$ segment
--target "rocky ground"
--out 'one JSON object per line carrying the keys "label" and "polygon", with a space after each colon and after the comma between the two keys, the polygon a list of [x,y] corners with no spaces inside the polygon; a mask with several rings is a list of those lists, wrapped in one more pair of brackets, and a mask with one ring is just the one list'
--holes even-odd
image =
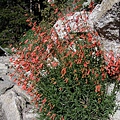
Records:
{"label": "rocky ground", "polygon": [[34,109],[33,105],[30,104],[30,98],[31,100],[30,96],[25,93],[26,92],[22,90],[14,83],[13,83],[8,74],[9,74],[10,70],[8,67],[10,63],[9,64],[9,60],[10,56],[0,56],[0,120],[36,120],[36,115],[37,115]]}

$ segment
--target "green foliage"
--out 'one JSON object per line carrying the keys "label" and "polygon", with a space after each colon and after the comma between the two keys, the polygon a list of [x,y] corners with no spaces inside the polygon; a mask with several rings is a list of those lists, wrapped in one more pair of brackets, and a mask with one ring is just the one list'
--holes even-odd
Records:
{"label": "green foliage", "polygon": [[[115,95],[114,91],[111,95],[107,95],[106,90],[106,85],[108,84],[107,80],[108,80],[107,76],[103,81],[102,78],[102,74],[106,71],[101,71],[101,70],[104,65],[103,61],[103,57],[101,56],[94,58],[89,54],[91,50],[87,47],[88,46],[92,46],[92,43],[89,44],[88,42],[84,41],[80,41],[78,42],[77,43],[77,51],[81,51],[80,46],[82,47],[82,46],[86,45],[86,47],[86,48],[82,48],[84,56],[85,56],[81,62],[81,63],[77,64],[76,65],[75,60],[77,60],[78,55],[74,55],[74,57],[72,57],[72,53],[62,61],[61,60],[60,65],[55,68],[46,68],[47,70],[49,69],[49,74],[46,76],[42,77],[38,83],[37,84],[37,89],[40,94],[42,93],[42,96],[40,101],[39,102],[40,107],[43,106],[42,107],[42,111],[40,113],[40,119],[50,120],[49,114],[47,117],[47,115],[50,111],[50,117],[53,113],[54,114],[56,115],[55,120],[60,120],[61,116],[64,116],[64,120],[106,120],[108,119],[110,114],[112,114],[114,110],[115,104],[114,99],[115,101]],[[96,85],[100,85],[101,86],[101,90],[97,92],[95,92]],[[63,58],[67,53],[67,51],[64,51],[62,55],[60,54],[59,53],[59,58]],[[66,68],[66,72],[64,76],[62,76],[61,71],[65,68]],[[47,99],[46,103],[42,106],[43,105],[42,101],[45,97]],[[90,62],[86,68],[84,64],[84,63],[88,61],[90,61]],[[72,63],[72,67],[69,66],[71,65],[66,65],[70,62]],[[95,49],[93,48],[92,52],[95,52]],[[90,69],[90,73],[86,74]]]}
{"label": "green foliage", "polygon": [[[29,30],[24,34],[26,35],[23,35],[20,39],[20,44],[22,48],[27,47],[29,43],[30,45],[31,41],[35,39],[34,33],[35,32],[31,30],[31,29]],[[25,43],[26,40],[28,40],[28,43]]]}
{"label": "green foliage", "polygon": [[16,43],[20,40],[18,39],[24,34],[22,33],[29,29],[28,24],[27,26],[26,20],[28,16],[25,16],[25,15],[28,11],[24,9],[25,5],[24,4],[26,3],[20,2],[21,1],[15,2],[9,1],[11,3],[8,3],[8,1],[7,1],[6,1],[2,3],[4,3],[6,2],[7,3],[6,4],[2,6],[4,7],[0,7],[0,25],[1,23],[0,30],[0,45],[4,47],[7,45],[14,44],[12,43]]}

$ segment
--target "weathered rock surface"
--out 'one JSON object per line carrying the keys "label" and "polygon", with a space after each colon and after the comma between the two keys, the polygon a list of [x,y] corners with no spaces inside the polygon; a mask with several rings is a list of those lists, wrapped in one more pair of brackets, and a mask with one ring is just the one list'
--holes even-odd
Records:
{"label": "weathered rock surface", "polygon": [[68,36],[68,33],[73,32],[82,32],[82,29],[86,27],[87,23],[84,21],[86,21],[88,17],[88,13],[84,11],[80,11],[82,12],[75,12],[67,14],[62,18],[61,18],[57,21],[53,27],[55,30],[56,31],[52,33],[51,37],[53,40],[57,39],[56,36],[56,32],[58,36],[58,37],[62,39],[64,38],[65,40]]}
{"label": "weathered rock surface", "polygon": [[4,56],[0,57],[0,120],[36,120],[36,116],[37,116],[34,106],[34,105],[31,104],[31,97],[27,94],[20,88],[11,81],[9,77],[8,72],[10,72],[10,69],[8,69],[10,63],[9,62],[9,58],[11,57],[7,56],[2,57]]}
{"label": "weathered rock surface", "polygon": [[105,38],[113,41],[114,39],[115,41],[120,43],[120,38],[119,34],[120,20],[119,22],[120,17],[119,19],[120,15],[119,17],[120,13],[119,2],[117,3],[115,3],[112,8],[105,13],[101,18],[98,18],[100,19],[96,22],[95,27],[98,32],[98,33],[102,34]]}
{"label": "weathered rock surface", "polygon": [[9,55],[8,57],[3,56],[5,57],[0,57],[0,95],[5,93],[7,90],[11,89],[14,85],[14,83],[13,82],[9,80],[9,76],[7,75],[8,71],[8,66],[9,62],[8,64],[9,59]]}
{"label": "weathered rock surface", "polygon": [[89,16],[89,18],[88,22],[91,27],[96,29],[100,36],[100,38],[99,38],[103,46],[103,48],[106,52],[110,52],[108,51],[113,50],[115,56],[120,55],[120,37],[119,33],[120,27],[120,0],[103,0],[102,3],[97,5]]}
{"label": "weathered rock surface", "polygon": [[120,0],[102,0],[102,3],[101,4],[97,4],[93,11],[92,12],[89,17],[89,25],[90,23],[92,28],[92,24],[94,26],[96,22],[100,19],[101,19],[102,16],[106,17],[104,15],[110,10],[112,9],[113,5],[119,2],[120,2]]}
{"label": "weathered rock surface", "polygon": [[2,103],[0,103],[0,120],[7,120],[5,112],[2,107]]}

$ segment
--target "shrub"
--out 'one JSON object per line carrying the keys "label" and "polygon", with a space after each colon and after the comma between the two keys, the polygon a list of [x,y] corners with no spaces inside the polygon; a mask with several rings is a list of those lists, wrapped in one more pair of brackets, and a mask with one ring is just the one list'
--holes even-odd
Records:
{"label": "shrub", "polygon": [[[58,57],[60,62],[59,64],[61,65],[56,66],[56,62],[52,61],[51,62],[52,69],[47,67],[45,70],[46,70],[48,75],[41,77],[40,81],[38,82],[37,83],[37,91],[41,94],[42,94],[41,98],[39,102],[40,108],[40,119],[44,119],[49,120],[50,118],[52,119],[59,120],[60,118],[66,120],[100,120],[107,119],[109,115],[113,112],[113,107],[115,106],[114,99],[115,101],[115,97],[114,95],[108,96],[106,92],[107,76],[105,72],[104,66],[103,59],[99,50],[95,51],[95,47],[99,48],[97,42],[96,44],[90,43],[86,40],[82,41],[77,40],[76,51],[77,52],[74,52],[70,50],[66,50],[66,47],[62,46],[63,44],[61,45],[59,49],[64,49],[60,51],[58,49],[57,53],[57,57]],[[92,56],[93,51],[94,52],[99,55],[97,56]]]}
{"label": "shrub", "polygon": [[[24,43],[29,45],[19,48],[14,58],[11,59],[12,62],[14,62],[16,71],[15,72],[21,74],[17,74],[17,79],[13,80],[33,97],[33,100],[38,109],[40,116],[38,119],[53,120],[107,120],[110,114],[114,113],[115,101],[114,103],[115,98],[115,94],[119,87],[119,80],[115,80],[115,86],[113,91],[109,96],[107,93],[107,87],[110,81],[108,80],[110,79],[107,73],[106,64],[104,59],[103,52],[100,48],[100,43],[97,39],[97,33],[89,28],[88,26],[80,29],[80,32],[76,33],[70,33],[70,29],[65,29],[68,34],[65,38],[61,39],[58,36],[54,28],[49,29],[48,30],[49,26],[44,27],[36,26],[36,23],[33,23],[33,29],[35,37],[32,37],[35,39],[30,42],[27,39]],[[55,40],[51,39],[51,34],[54,33]],[[14,73],[10,76],[16,75]],[[119,70],[117,68],[117,73]]]}
{"label": "shrub", "polygon": [[25,15],[28,11],[24,9],[25,5],[24,6],[24,2],[14,1],[9,1],[9,2],[5,0],[0,2],[1,5],[0,10],[0,25],[1,23],[0,30],[0,45],[3,47],[9,46],[10,44],[14,44],[18,42],[20,40],[18,40],[26,30],[30,29],[30,26],[29,28],[26,22],[26,20],[28,16],[25,16]]}
{"label": "shrub", "polygon": [[[32,40],[36,39],[35,38],[34,33],[34,31],[32,31],[31,29],[27,31],[23,36],[23,37],[20,38],[20,42],[19,42],[22,48],[28,47],[28,44],[30,44]],[[26,41],[28,41],[28,43],[27,45]]]}
{"label": "shrub", "polygon": [[[31,17],[34,22],[35,19],[39,21],[38,18],[38,16],[34,16],[33,14],[29,13],[29,0],[28,2],[24,0],[19,0],[15,1],[11,0],[7,1],[9,0],[1,0],[0,3],[0,25],[1,23],[0,30],[0,45],[3,47],[7,47],[11,44],[13,44],[14,47],[17,43],[21,42],[19,40],[23,35],[23,33],[30,29],[31,29],[30,25],[27,24],[26,19],[29,17]],[[34,7],[34,4],[33,5]]]}

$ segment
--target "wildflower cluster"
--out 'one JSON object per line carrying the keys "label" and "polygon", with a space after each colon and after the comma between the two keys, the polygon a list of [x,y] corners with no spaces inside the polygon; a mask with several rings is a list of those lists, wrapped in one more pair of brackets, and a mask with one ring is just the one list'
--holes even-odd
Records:
{"label": "wildflower cluster", "polygon": [[116,55],[116,58],[114,55],[113,51],[110,51],[108,54],[104,55],[104,58],[107,64],[105,68],[109,76],[118,80],[119,82],[120,80],[120,55]]}
{"label": "wildflower cluster", "polygon": [[[29,94],[33,97],[33,100],[39,110],[40,114],[40,119],[53,120],[87,120],[85,119],[94,120],[103,119],[103,118],[107,119],[112,112],[115,104],[114,101],[115,97],[113,94],[108,96],[106,92],[106,87],[108,76],[106,71],[110,68],[106,67],[103,55],[103,51],[100,48],[100,42],[96,39],[98,34],[87,26],[83,26],[77,29],[77,33],[73,33],[70,26],[65,27],[64,30],[67,34],[61,39],[59,37],[55,28],[47,29],[47,27],[36,26],[36,23],[32,23],[33,27],[32,28],[35,36],[33,40],[27,40],[24,42],[27,46],[18,49],[14,58],[11,59],[15,66],[15,72],[11,76],[17,73],[17,77],[14,81],[24,89]],[[75,20],[77,24],[77,26],[79,21]],[[116,71],[119,70],[115,66]]]}

